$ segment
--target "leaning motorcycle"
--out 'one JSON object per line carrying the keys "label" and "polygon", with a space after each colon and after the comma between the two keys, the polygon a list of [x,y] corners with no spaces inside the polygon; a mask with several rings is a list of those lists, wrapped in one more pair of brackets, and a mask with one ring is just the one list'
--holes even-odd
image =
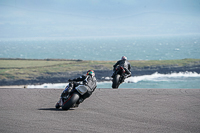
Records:
{"label": "leaning motorcycle", "polygon": [[117,89],[118,88],[120,84],[124,82],[125,72],[124,68],[122,66],[118,66],[115,70],[112,82],[114,82],[112,84],[112,88],[115,89]]}
{"label": "leaning motorcycle", "polygon": [[[60,107],[62,107],[63,110],[67,110],[73,107],[77,107],[75,106],[82,102],[83,98],[82,97],[89,89],[89,87],[82,84],[77,85],[79,86],[73,88],[69,93],[64,94],[60,100],[59,106],[56,106],[57,110]],[[74,84],[73,81],[72,84]],[[69,86],[68,84],[67,88]]]}

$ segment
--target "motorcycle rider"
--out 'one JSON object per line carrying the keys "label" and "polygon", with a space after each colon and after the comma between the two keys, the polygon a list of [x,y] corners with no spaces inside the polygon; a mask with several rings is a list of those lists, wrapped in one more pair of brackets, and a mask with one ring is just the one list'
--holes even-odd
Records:
{"label": "motorcycle rider", "polygon": [[[83,95],[81,99],[80,98],[78,102],[75,106],[74,104],[74,107],[78,107],[79,104],[83,102],[86,98],[90,97],[92,93],[93,93],[97,86],[96,83],[96,79],[95,74],[93,70],[88,70],[86,74],[87,75],[83,75],[77,78],[70,80],[72,79],[67,80],[70,82],[69,84],[62,93],[60,99],[57,103],[55,107],[57,108],[61,107],[61,100],[65,94],[66,95],[69,94],[72,90],[74,88],[78,86],[80,84],[76,82],[82,81],[83,81],[83,84],[89,87],[90,91],[89,89],[88,92]],[[74,80],[75,82],[73,82]]]}
{"label": "motorcycle rider", "polygon": [[113,64],[114,69],[113,67],[113,75],[111,77],[113,78],[115,75],[115,70],[117,67],[118,66],[122,66],[124,68],[126,75],[123,79],[123,80],[129,77],[131,77],[131,70],[130,72],[131,67],[130,63],[127,61],[127,57],[126,56],[122,56],[121,60],[118,60],[114,66]]}

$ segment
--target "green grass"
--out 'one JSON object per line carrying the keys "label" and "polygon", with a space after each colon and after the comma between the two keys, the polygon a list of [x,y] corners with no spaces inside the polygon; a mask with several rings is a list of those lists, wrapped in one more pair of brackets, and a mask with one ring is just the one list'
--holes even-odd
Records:
{"label": "green grass", "polygon": [[141,61],[130,61],[131,65],[137,67],[142,68],[147,66],[151,67],[158,66],[181,66],[179,67],[184,66],[188,66],[193,65],[200,64],[200,59],[181,59],[179,60],[151,60],[143,61],[145,60]]}
{"label": "green grass", "polygon": [[[57,59],[52,60],[48,59],[49,60],[37,60],[11,59],[0,59],[0,80],[5,79],[23,79],[27,80],[29,79],[33,79],[40,76],[49,76],[52,74],[60,73],[70,71],[85,71],[89,69],[98,70],[105,70],[105,69],[109,70],[113,69],[113,65],[117,62],[115,61],[91,61],[71,60],[55,60]],[[142,60],[138,61],[136,60],[132,60],[128,61],[130,62],[132,67],[142,68],[146,67],[165,66],[188,66],[193,65],[200,64],[200,59],[182,59],[180,60],[147,60],[149,61]]]}

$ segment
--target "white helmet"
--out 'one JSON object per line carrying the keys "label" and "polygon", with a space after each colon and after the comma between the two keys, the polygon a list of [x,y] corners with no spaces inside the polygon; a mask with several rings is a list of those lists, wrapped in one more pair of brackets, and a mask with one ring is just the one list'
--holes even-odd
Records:
{"label": "white helmet", "polygon": [[121,60],[127,60],[127,57],[126,56],[122,56]]}

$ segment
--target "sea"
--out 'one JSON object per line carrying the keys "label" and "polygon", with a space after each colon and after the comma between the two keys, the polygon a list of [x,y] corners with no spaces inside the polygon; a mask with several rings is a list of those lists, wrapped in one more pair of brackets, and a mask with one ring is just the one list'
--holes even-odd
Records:
{"label": "sea", "polygon": [[[91,60],[114,61],[120,60],[122,56],[126,56],[130,60],[169,60],[191,58],[200,59],[200,35],[198,34],[193,35],[178,35],[138,36],[104,37],[84,37],[62,38],[36,38],[14,39],[0,39],[0,58],[14,58],[37,59],[70,59]],[[178,89],[187,88],[200,89],[200,74],[193,72],[187,72],[171,73],[165,74],[155,73],[151,75],[135,76],[133,71],[133,76],[125,80],[124,84],[121,84],[119,88],[153,88]],[[61,89],[65,87],[68,83],[60,83],[54,84],[46,83],[41,85],[28,85],[28,88],[56,88]],[[103,82],[97,82],[97,88],[111,88],[112,82],[110,81]],[[103,77],[106,79],[110,79],[110,77]]]}

